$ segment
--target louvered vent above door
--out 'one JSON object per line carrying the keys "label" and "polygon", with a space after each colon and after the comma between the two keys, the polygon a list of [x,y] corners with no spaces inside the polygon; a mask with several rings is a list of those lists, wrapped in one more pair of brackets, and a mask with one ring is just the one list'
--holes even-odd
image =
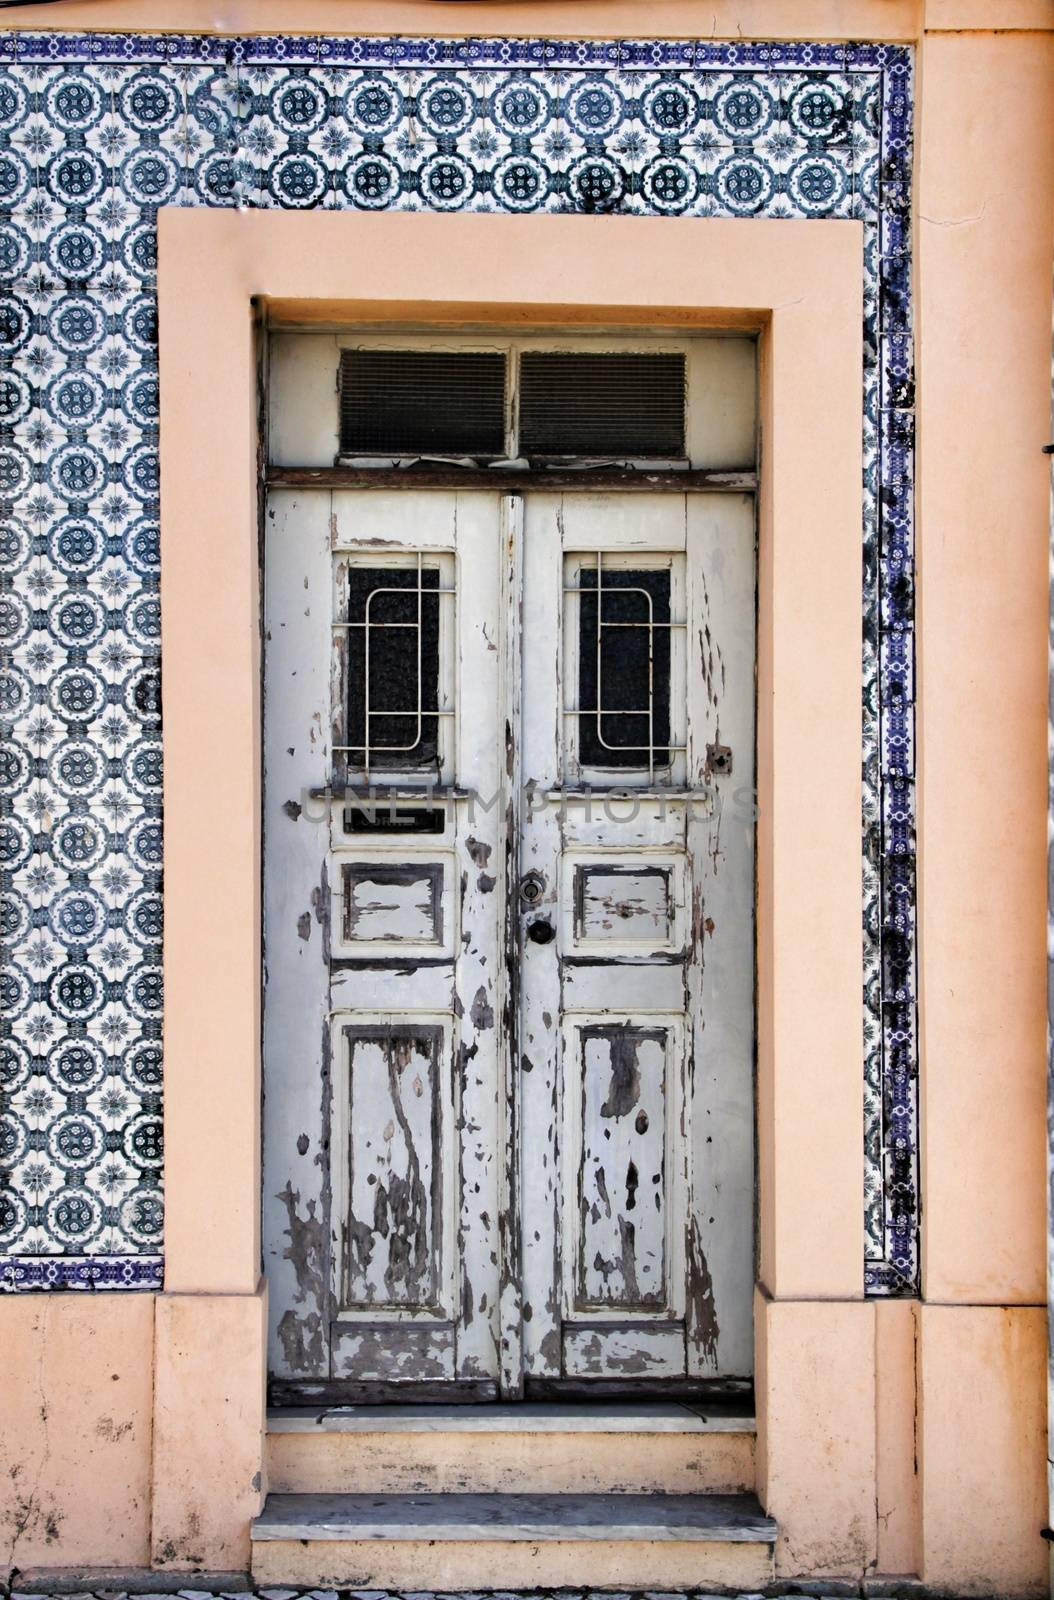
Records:
{"label": "louvered vent above door", "polygon": [[493,461],[512,455],[528,461],[655,460],[677,463],[686,460],[686,358],[682,352],[652,352],[515,349],[488,351],[365,347],[342,350],[340,376],[340,454],[345,457],[401,458],[423,456]]}
{"label": "louvered vent above door", "polygon": [[340,445],[342,456],[407,456],[412,455],[498,457],[506,455],[505,410],[507,357],[504,353],[371,348],[343,350],[340,373]]}
{"label": "louvered vent above door", "polygon": [[524,457],[593,457],[682,459],[686,453],[686,404],[685,357],[679,353],[647,354],[524,351],[520,361],[519,408],[519,450]]}

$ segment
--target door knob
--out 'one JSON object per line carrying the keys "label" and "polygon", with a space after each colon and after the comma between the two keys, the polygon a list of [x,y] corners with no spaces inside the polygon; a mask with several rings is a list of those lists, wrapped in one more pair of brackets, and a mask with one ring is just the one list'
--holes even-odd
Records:
{"label": "door knob", "polygon": [[550,943],[555,938],[555,931],[551,922],[545,919],[536,919],[527,926],[527,936],[532,942],[542,945]]}

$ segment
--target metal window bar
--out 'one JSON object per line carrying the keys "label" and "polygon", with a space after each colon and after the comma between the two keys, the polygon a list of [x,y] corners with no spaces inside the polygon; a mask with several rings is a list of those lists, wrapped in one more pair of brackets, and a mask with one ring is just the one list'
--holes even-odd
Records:
{"label": "metal window bar", "polygon": [[[649,782],[654,783],[656,770],[654,732],[655,710],[654,663],[654,636],[657,629],[687,629],[687,621],[655,621],[653,600],[649,590],[635,586],[612,586],[607,592],[619,596],[632,594],[643,595],[647,608],[647,619],[639,622],[605,622],[603,615],[603,551],[597,551],[596,558],[597,637],[596,642],[596,706],[592,708],[564,708],[564,716],[577,718],[596,717],[596,741],[604,749],[617,753],[646,752]],[[648,629],[648,704],[646,708],[604,709],[602,654],[604,629]],[[603,736],[603,718],[632,717],[647,717],[648,727],[648,743],[643,745],[612,745]],[[661,748],[669,752],[670,760],[662,765],[662,771],[672,770],[674,755],[686,752],[687,746],[666,741]],[[579,584],[564,586],[564,594],[578,596],[580,606],[582,594],[588,592],[581,584],[581,574],[593,568],[579,568]]]}
{"label": "metal window bar", "polygon": [[[366,742],[362,745],[333,745],[332,750],[334,755],[362,753],[365,778],[370,778],[370,754],[372,749],[382,750],[386,755],[404,753],[414,750],[421,742],[424,716],[453,717],[456,709],[438,707],[434,710],[423,711],[422,653],[423,609],[423,596],[456,596],[456,588],[435,587],[425,590],[422,581],[424,552],[416,551],[416,589],[397,586],[377,586],[366,596],[364,621],[333,621],[333,632],[350,632],[357,629],[364,629],[364,725]],[[393,710],[370,706],[370,642],[372,630],[416,630],[416,706],[414,710]],[[415,718],[414,736],[408,744],[375,746],[370,741],[370,718]],[[416,595],[417,620],[406,622],[381,622],[372,620],[371,609],[374,599],[384,594],[395,594],[404,597]]]}

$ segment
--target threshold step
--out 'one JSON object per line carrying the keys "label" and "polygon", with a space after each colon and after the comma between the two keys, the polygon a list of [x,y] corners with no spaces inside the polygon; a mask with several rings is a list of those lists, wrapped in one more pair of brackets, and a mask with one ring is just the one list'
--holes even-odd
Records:
{"label": "threshold step", "polygon": [[270,1413],[266,1441],[267,1481],[271,1492],[306,1495],[554,1494],[737,1495],[755,1490],[755,1422],[748,1399],[734,1415],[671,1402],[448,1405],[360,1405]]}
{"label": "threshold step", "polygon": [[615,1433],[752,1433],[756,1430],[753,1405],[726,1401],[716,1405],[661,1401],[566,1403],[557,1402],[493,1403],[474,1405],[393,1404],[389,1405],[354,1404],[328,1407],[275,1408],[268,1412],[268,1433]]}
{"label": "threshold step", "polygon": [[754,1495],[572,1494],[352,1494],[308,1495],[281,1493],[268,1495],[261,1515],[252,1524],[252,1541],[486,1541],[676,1541],[774,1544],[777,1534],[776,1523],[764,1514]]}
{"label": "threshold step", "polygon": [[270,1494],[252,1528],[252,1573],[257,1586],[440,1592],[593,1589],[670,1591],[693,1589],[757,1592],[773,1582],[776,1527],[752,1494],[411,1493]]}

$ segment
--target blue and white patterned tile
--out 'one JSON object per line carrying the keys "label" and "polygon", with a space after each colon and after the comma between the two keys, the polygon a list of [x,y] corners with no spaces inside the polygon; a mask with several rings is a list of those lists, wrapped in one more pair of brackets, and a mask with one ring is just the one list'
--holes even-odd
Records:
{"label": "blue and white patterned tile", "polygon": [[[161,1093],[157,920],[161,859],[160,791],[156,286],[155,210],[162,204],[751,216],[856,217],[864,222],[864,855],[865,1207],[869,1287],[880,1294],[911,1289],[916,1273],[913,971],[911,589],[910,51],[885,45],[787,42],[222,38],[23,33],[0,38],[0,496],[18,500],[18,520],[0,518],[0,720],[33,764],[27,781],[12,769],[0,805],[0,885],[34,994],[6,1028],[9,1068],[34,1141],[31,1167],[16,1165],[9,1201],[26,1212],[3,1272],[9,1287],[157,1286],[160,1269],[160,1155],[152,1142]],[[52,1167],[40,1121],[45,1093],[57,1099],[55,1118],[88,1112],[69,1052],[103,1052],[91,1112],[109,1144],[97,1158],[90,1139],[73,1165]],[[105,931],[62,920],[78,908],[83,920],[104,911]],[[141,1165],[117,1145],[134,1126]],[[79,997],[92,1015],[60,1017]]]}

